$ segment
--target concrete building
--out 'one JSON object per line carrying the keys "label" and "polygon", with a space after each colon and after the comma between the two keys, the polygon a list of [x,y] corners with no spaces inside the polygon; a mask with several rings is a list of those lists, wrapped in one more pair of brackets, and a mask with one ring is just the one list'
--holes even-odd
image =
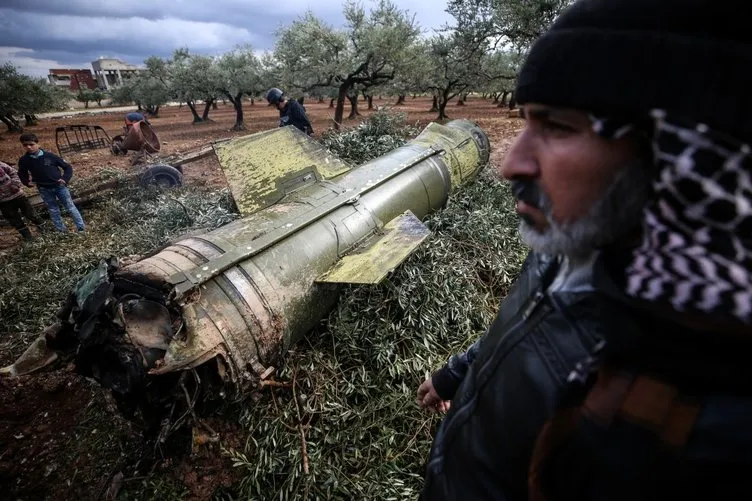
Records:
{"label": "concrete building", "polygon": [[49,69],[48,79],[51,84],[58,86],[65,87],[74,92],[84,89],[96,89],[97,83],[94,79],[90,70],[86,69]]}
{"label": "concrete building", "polygon": [[117,59],[107,58],[99,58],[91,63],[99,88],[107,90],[119,85],[124,81],[145,70],[134,65],[129,64]]}

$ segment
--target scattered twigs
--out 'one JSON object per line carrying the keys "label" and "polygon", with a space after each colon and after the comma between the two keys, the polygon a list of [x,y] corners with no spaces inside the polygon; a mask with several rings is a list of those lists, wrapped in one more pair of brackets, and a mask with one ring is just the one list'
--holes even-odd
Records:
{"label": "scattered twigs", "polygon": [[[197,395],[192,400],[185,385],[181,377],[180,386],[183,391],[189,411],[196,425],[201,426],[207,431],[208,431],[213,439],[218,437],[218,433],[207,423],[199,419],[196,414],[194,407]],[[194,370],[194,375],[198,382],[198,377]]]}
{"label": "scattered twigs", "polygon": [[309,460],[307,450],[307,445],[305,431],[302,421],[302,415],[299,401],[297,395],[296,388],[297,378],[296,380],[297,372],[293,373],[292,391],[298,418],[298,427],[301,438],[301,444],[303,467],[303,471],[305,475],[309,475],[310,472],[309,467]]}
{"label": "scattered twigs", "polygon": [[260,388],[270,387],[275,388],[288,388],[292,387],[292,384],[288,382],[282,382],[274,380],[262,380],[259,384]]}

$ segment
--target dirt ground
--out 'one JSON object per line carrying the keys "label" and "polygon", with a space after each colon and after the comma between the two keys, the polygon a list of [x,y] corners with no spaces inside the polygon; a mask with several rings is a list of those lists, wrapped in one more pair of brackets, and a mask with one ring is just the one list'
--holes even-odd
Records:
{"label": "dirt ground", "polygon": [[[112,494],[119,490],[118,499],[144,499],[143,493],[148,492],[149,497],[167,499],[209,499],[220,496],[240,479],[229,458],[221,454],[221,446],[242,448],[244,437],[241,429],[232,419],[212,418],[211,425],[220,432],[221,444],[211,443],[190,449],[191,437],[185,437],[181,450],[165,451],[145,446],[139,431],[119,417],[107,395],[93,383],[75,375],[70,367],[61,371],[11,380],[0,379],[0,499],[26,500],[49,499],[113,499]],[[181,154],[204,146],[213,140],[241,135],[277,127],[277,111],[260,103],[245,103],[246,132],[231,132],[235,116],[232,105],[221,105],[210,113],[211,123],[193,125],[188,108],[166,107],[151,121],[162,142],[162,155]],[[488,134],[492,147],[492,164],[498,165],[523,122],[517,118],[508,118],[506,111],[481,98],[471,98],[465,106],[449,105],[447,111],[451,118],[466,118],[476,121]],[[26,130],[37,134],[43,147],[55,152],[55,127],[70,124],[100,125],[112,136],[119,134],[123,124],[124,112],[42,119],[39,124]],[[112,156],[107,149],[67,156],[74,167],[74,180],[95,176],[104,169],[131,170],[128,158]],[[223,186],[225,181],[216,159],[212,157],[184,165],[184,182]],[[436,118],[436,114],[428,111],[431,99],[408,98],[405,105],[393,108],[408,113],[409,122],[425,124]],[[307,102],[306,107],[318,137],[329,127],[334,113],[327,103]],[[0,160],[14,165],[22,152],[17,134],[0,134]],[[14,230],[0,226],[0,248],[10,252],[20,242]],[[374,107],[391,106],[394,100],[374,99]],[[347,120],[344,127],[356,126],[357,121]],[[371,113],[363,108],[363,116]]]}

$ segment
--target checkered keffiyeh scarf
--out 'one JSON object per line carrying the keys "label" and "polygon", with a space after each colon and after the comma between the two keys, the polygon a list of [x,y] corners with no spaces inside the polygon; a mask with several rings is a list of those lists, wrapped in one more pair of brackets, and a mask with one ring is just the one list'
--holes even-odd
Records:
{"label": "checkered keffiyeh scarf", "polygon": [[[650,116],[654,162],[657,169],[653,182],[654,194],[644,212],[642,244],[633,251],[632,258],[626,270],[625,284],[627,295],[652,302],[669,302],[676,310],[731,315],[747,324],[752,323],[752,163],[749,146],[700,124],[683,120],[661,110],[654,110]],[[592,117],[594,131],[603,137],[618,138],[638,126],[622,121]]]}

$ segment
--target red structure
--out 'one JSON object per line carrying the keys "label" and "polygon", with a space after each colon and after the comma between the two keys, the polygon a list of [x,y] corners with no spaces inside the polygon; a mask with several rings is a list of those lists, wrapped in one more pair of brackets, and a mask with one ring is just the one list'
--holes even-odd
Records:
{"label": "red structure", "polygon": [[48,76],[50,83],[60,86],[67,87],[74,92],[83,89],[93,89],[97,88],[97,83],[93,76],[91,71],[87,69],[50,69]]}

